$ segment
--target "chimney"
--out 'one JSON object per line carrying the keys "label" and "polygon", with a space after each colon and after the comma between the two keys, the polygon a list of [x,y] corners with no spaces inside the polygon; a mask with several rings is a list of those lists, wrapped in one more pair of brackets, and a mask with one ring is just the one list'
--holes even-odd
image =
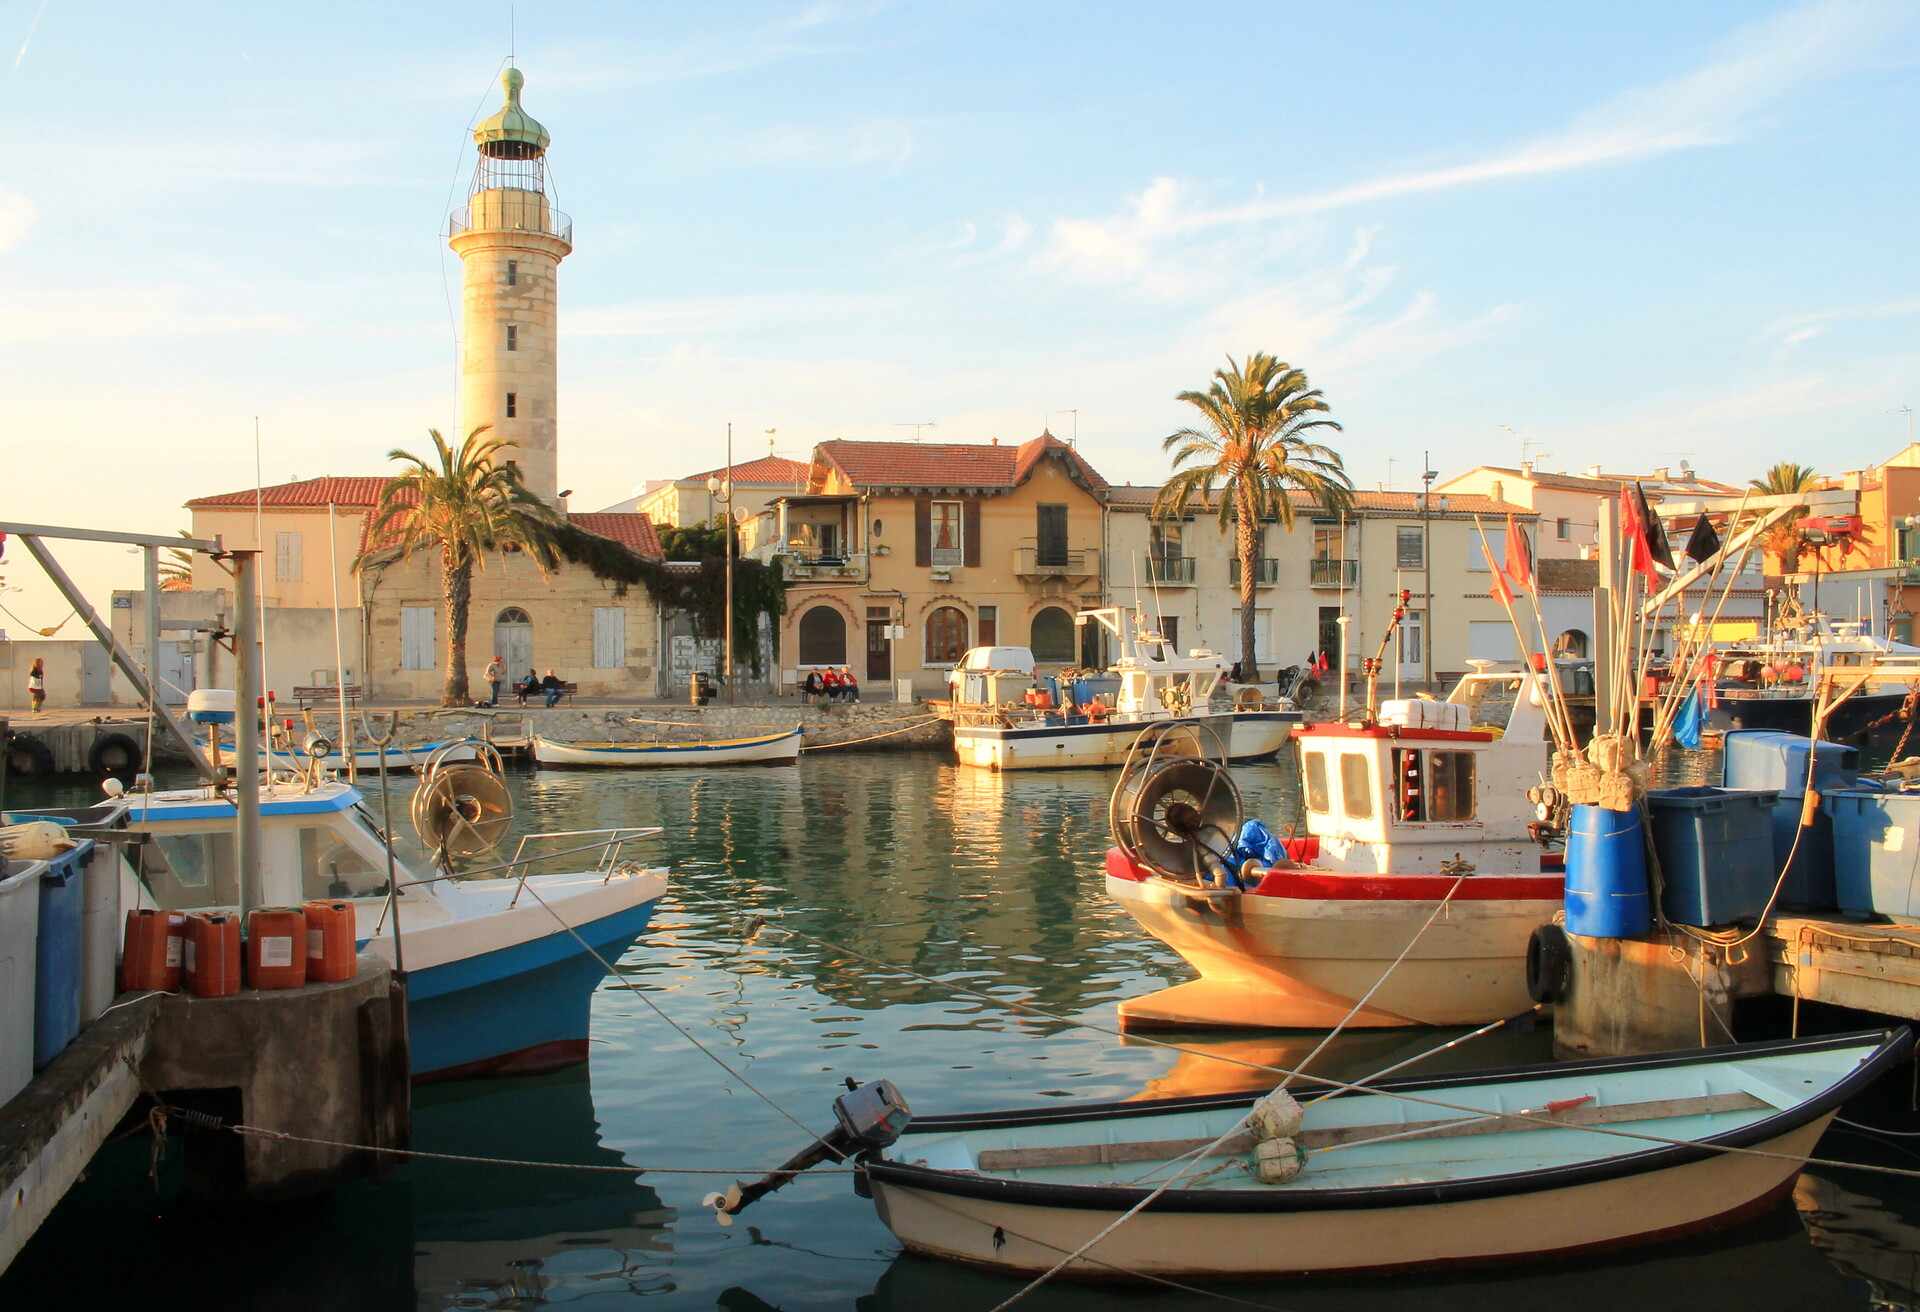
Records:
{"label": "chimney", "polygon": [[1603,471],[1601,466],[1596,464],[1587,467],[1584,472],[1584,476],[1591,478],[1601,478]]}
{"label": "chimney", "polygon": [[1666,466],[1661,466],[1653,468],[1652,475],[1652,479],[1659,481],[1670,481],[1670,467]]}
{"label": "chimney", "polygon": [[990,439],[990,445],[996,446],[999,444],[997,435]]}
{"label": "chimney", "polygon": [[1524,478],[1531,479],[1534,473],[1534,462],[1531,460],[1523,460],[1520,466],[1520,470]]}
{"label": "chimney", "polygon": [[1490,499],[1497,502],[1504,501],[1504,483],[1500,480],[1494,480],[1491,485],[1490,492]]}

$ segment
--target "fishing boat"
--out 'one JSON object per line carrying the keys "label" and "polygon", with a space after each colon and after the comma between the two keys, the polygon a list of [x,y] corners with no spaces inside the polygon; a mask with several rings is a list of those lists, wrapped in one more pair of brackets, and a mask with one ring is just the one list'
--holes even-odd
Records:
{"label": "fishing boat", "polygon": [[1268,859],[1238,860],[1232,855],[1241,820],[1238,790],[1218,761],[1190,753],[1135,759],[1115,790],[1110,814],[1116,845],[1105,856],[1105,889],[1142,927],[1180,953],[1201,977],[1119,1004],[1121,1028],[1216,1027],[1317,1028],[1349,1026],[1472,1025],[1519,1013],[1531,1005],[1526,973],[1530,937],[1560,909],[1564,891],[1559,853],[1550,850],[1556,805],[1541,792],[1548,761],[1544,676],[1536,670],[1496,669],[1483,660],[1457,683],[1446,702],[1386,700],[1376,713],[1298,730],[1307,833],[1284,840]]}
{"label": "fishing boat", "polygon": [[534,756],[539,765],[626,768],[752,764],[795,764],[802,748],[803,729],[798,725],[791,730],[751,737],[692,741],[561,741],[534,734],[532,741]]}
{"label": "fishing boat", "polygon": [[[1312,1276],[1421,1269],[1585,1253],[1676,1238],[1756,1214],[1784,1196],[1843,1101],[1908,1060],[1914,1040],[1904,1029],[1356,1084],[1318,1097],[1236,1094],[912,1118],[896,1089],[862,1086],[836,1103],[837,1130],[822,1142],[857,1160],[856,1185],[909,1252],[1015,1273],[1043,1273],[1083,1247],[1062,1274],[1090,1279]],[[711,1200],[727,1217],[785,1180],[776,1175]]]}
{"label": "fishing boat", "polygon": [[[393,744],[385,750],[385,767],[391,772],[412,772],[422,767],[438,752],[446,751],[445,760],[450,763],[476,760],[476,749],[464,740],[437,740],[413,744]],[[377,747],[356,747],[351,754],[354,773],[377,773],[381,765],[381,752]],[[291,750],[276,748],[270,755],[273,769],[299,771],[305,769],[312,757]],[[348,754],[335,745],[320,759],[326,769],[343,774],[349,772]]]}
{"label": "fishing boat", "polygon": [[1824,616],[1790,610],[1782,628],[1769,641],[1729,644],[1715,650],[1710,725],[1716,728],[1776,729],[1801,734],[1810,734],[1817,691],[1824,676],[1837,676],[1843,686],[1870,667],[1879,667],[1885,676],[1853,692],[1831,714],[1825,732],[1835,740],[1853,740],[1897,716],[1915,679],[1920,679],[1920,648],[1867,632],[1860,622],[1830,621]]}
{"label": "fishing boat", "polygon": [[1109,767],[1124,765],[1135,737],[1149,724],[1180,724],[1204,729],[1221,738],[1232,761],[1253,761],[1275,756],[1304,717],[1290,701],[1213,710],[1210,703],[1231,665],[1222,655],[1198,648],[1183,655],[1135,609],[1108,607],[1078,612],[1075,624],[1097,623],[1112,636],[1119,654],[1110,669],[1118,690],[1077,703],[1056,705],[1051,691],[1043,690],[1025,704],[971,704],[958,684],[950,712],[958,763],[992,770]]}
{"label": "fishing boat", "polygon": [[[607,970],[644,930],[666,886],[667,872],[627,860],[628,848],[660,830],[635,827],[522,835],[513,858],[491,877],[418,876],[394,855],[395,891],[390,902],[386,840],[359,791],[315,768],[298,777],[277,776],[259,783],[262,852],[254,894],[261,905],[298,906],[309,899],[342,899],[353,905],[358,950],[406,970],[412,1071],[415,1081],[548,1070],[586,1058],[590,999]],[[236,863],[237,806],[230,785],[133,794],[132,825],[150,838],[122,867],[121,905],[185,911],[233,910],[242,903]],[[441,853],[488,853],[509,822],[512,808],[495,769],[430,760],[412,810],[423,841]],[[531,874],[543,851],[563,851],[575,857],[572,871]]]}

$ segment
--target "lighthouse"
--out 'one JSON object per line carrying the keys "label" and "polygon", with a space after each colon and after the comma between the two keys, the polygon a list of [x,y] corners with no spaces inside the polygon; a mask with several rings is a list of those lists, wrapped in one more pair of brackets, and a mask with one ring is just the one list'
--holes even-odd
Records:
{"label": "lighthouse", "polygon": [[556,208],[548,187],[545,155],[551,136],[520,104],[524,75],[510,66],[502,74],[504,105],[474,130],[477,160],[466,204],[449,218],[449,245],[462,262],[463,281],[459,421],[461,436],[484,424],[507,443],[499,457],[516,463],[526,487],[543,501],[557,505],[557,269],[572,249],[572,220]]}

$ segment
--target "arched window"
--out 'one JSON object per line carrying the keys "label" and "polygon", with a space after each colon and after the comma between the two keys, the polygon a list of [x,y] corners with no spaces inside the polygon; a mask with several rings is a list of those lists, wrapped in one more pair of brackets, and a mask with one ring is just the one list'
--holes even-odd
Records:
{"label": "arched window", "polygon": [[1577,629],[1567,629],[1557,637],[1554,644],[1554,652],[1557,657],[1584,658],[1588,655],[1588,636],[1584,631]]}
{"label": "arched window", "polygon": [[496,619],[496,623],[515,623],[526,624],[531,622],[530,617],[523,609],[516,607],[507,607],[500,612]]}
{"label": "arched window", "polygon": [[958,608],[948,606],[935,609],[927,618],[925,629],[926,665],[950,665],[958,662],[968,645],[968,621],[966,615]]}
{"label": "arched window", "polygon": [[1075,657],[1075,631],[1072,617],[1065,609],[1050,607],[1039,612],[1034,616],[1031,626],[1030,648],[1036,662],[1057,663],[1071,663]]}
{"label": "arched window", "polygon": [[839,611],[830,605],[816,605],[801,616],[798,629],[799,645],[799,665],[837,665],[847,663],[846,623]]}

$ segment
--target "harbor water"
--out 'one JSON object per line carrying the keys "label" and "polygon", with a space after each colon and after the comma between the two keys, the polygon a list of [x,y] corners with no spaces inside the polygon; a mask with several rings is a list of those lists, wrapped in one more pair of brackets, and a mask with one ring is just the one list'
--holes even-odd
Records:
{"label": "harbor water", "polygon": [[[655,919],[595,998],[590,1063],[552,1076],[433,1085],[416,1091],[415,1147],[429,1152],[579,1167],[420,1160],[303,1205],[209,1208],[177,1202],[179,1145],[156,1164],[144,1128],[110,1147],[0,1282],[0,1307],[37,1307],[133,1296],[163,1307],[426,1308],[989,1309],[1022,1282],[905,1256],[844,1173],[811,1172],[722,1229],[700,1200],[732,1179],[768,1171],[807,1141],[785,1114],[822,1129],[844,1078],[891,1078],[921,1113],[1169,1095],[1271,1084],[1243,1063],[1294,1066],[1315,1046],[1314,1034],[1187,1040],[1188,1053],[1110,1034],[1117,1000],[1190,977],[1188,969],[1104,897],[1101,873],[1112,772],[987,774],[927,753],[806,757],[796,769],[534,772],[511,776],[520,831],[660,824],[647,862],[672,867],[675,879]],[[1299,1309],[1740,1306],[1747,1309],[1910,1307],[1920,1300],[1920,1188],[1884,1177],[1825,1170],[1804,1174],[1789,1200],[1732,1232],[1620,1254],[1444,1276],[1211,1286],[1211,1294],[1051,1284],[1021,1304],[1035,1309],[1192,1308],[1238,1305]],[[1327,1074],[1364,1075],[1436,1045],[1444,1032],[1360,1032],[1338,1040],[1315,1064]],[[1538,1032],[1481,1038],[1420,1068],[1433,1071],[1546,1059],[1551,1036]],[[1300,818],[1292,765],[1237,769],[1250,814],[1281,825]],[[1828,1155],[1920,1167],[1920,1143],[1835,1129],[1821,1147]],[[80,800],[78,789],[32,795],[16,784],[10,804]],[[395,779],[394,816],[403,817],[410,780]],[[713,1054],[703,1056],[655,1007]],[[1707,771],[1696,758],[1673,781]]]}

